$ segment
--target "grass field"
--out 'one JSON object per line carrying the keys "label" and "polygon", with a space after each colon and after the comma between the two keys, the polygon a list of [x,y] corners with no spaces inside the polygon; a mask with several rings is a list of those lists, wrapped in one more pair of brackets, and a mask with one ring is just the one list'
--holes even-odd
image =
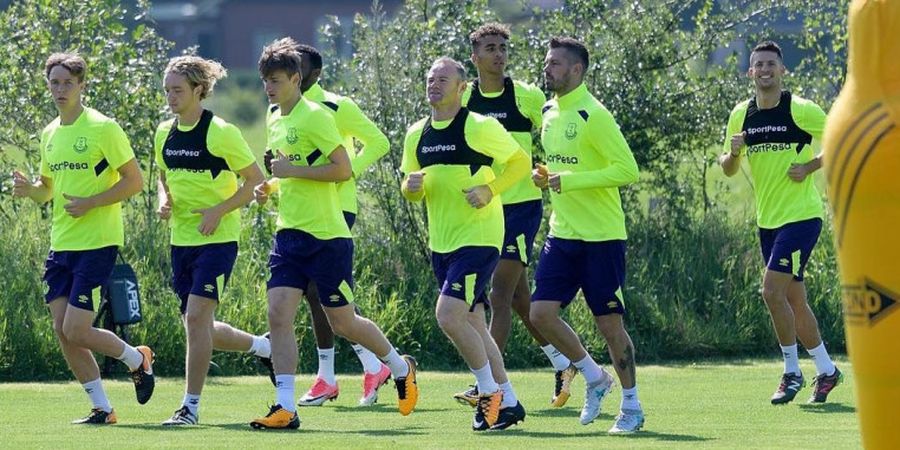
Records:
{"label": "grass field", "polygon": [[[462,373],[420,372],[420,402],[414,414],[404,418],[397,413],[392,383],[382,388],[381,403],[368,409],[354,406],[360,393],[359,375],[340,375],[342,397],[320,408],[300,408],[301,426],[299,431],[269,432],[250,430],[248,421],[265,412],[274,394],[268,380],[262,377],[211,378],[205,389],[200,414],[201,426],[171,429],[158,426],[180,405],[183,389],[182,380],[169,378],[158,381],[155,395],[147,405],[138,406],[129,381],[106,382],[107,391],[117,411],[119,424],[106,427],[69,426],[68,421],[86,413],[90,406],[77,383],[0,383],[0,447],[7,448],[228,448],[275,448],[279,445],[314,448],[526,448],[532,444],[543,449],[582,448],[860,448],[851,382],[837,387],[826,405],[805,405],[810,389],[804,388],[793,405],[774,407],[767,401],[777,383],[782,365],[773,361],[732,361],[728,362],[639,367],[640,392],[647,419],[644,431],[632,436],[607,436],[621,397],[618,388],[607,398],[602,416],[590,426],[580,426],[578,418],[584,384],[580,377],[574,382],[573,397],[564,409],[550,409],[548,403],[553,373],[546,371],[513,372],[512,380],[529,415],[524,423],[503,432],[475,433],[470,430],[471,410],[452,402],[451,394],[469,384],[471,377]],[[309,375],[298,378],[298,390],[305,389],[312,380]],[[841,361],[848,382],[853,378],[848,362]],[[815,369],[805,360],[803,367],[810,375]]]}

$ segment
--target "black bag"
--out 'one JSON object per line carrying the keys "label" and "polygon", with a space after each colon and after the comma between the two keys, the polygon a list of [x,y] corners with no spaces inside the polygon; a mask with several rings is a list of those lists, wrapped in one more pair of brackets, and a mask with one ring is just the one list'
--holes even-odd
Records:
{"label": "black bag", "polygon": [[142,320],[142,316],[137,277],[132,267],[123,261],[115,265],[110,276],[106,291],[113,319],[114,325],[127,325],[137,323]]}

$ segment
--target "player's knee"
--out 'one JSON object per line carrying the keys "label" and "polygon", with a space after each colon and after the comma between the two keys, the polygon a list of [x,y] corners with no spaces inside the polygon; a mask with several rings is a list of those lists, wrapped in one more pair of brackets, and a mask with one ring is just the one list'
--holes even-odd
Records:
{"label": "player's knee", "polygon": [[531,323],[538,328],[542,328],[546,327],[550,324],[556,319],[556,315],[554,312],[544,308],[536,308],[532,307],[529,313],[529,318]]}
{"label": "player's knee", "polygon": [[271,330],[290,328],[293,324],[293,315],[287,314],[279,308],[270,305],[268,312],[268,319],[269,325]]}
{"label": "player's knee", "polygon": [[333,316],[328,318],[328,321],[334,334],[348,339],[353,336],[354,324],[353,316],[352,318],[336,317]]}
{"label": "player's knee", "polygon": [[185,325],[188,330],[198,330],[205,327],[209,328],[212,324],[212,318],[202,312],[189,310],[184,316],[184,321]]}
{"label": "player's knee", "polygon": [[768,285],[764,285],[762,289],[762,294],[763,298],[766,302],[770,304],[777,303],[782,303],[786,300],[785,298],[785,294],[782,289],[776,288],[778,287]]}
{"label": "player's knee", "polygon": [[62,328],[62,335],[71,344],[82,347],[86,346],[89,333],[89,326],[82,326],[71,321],[64,321]]}
{"label": "player's knee", "polygon": [[440,309],[437,314],[437,318],[438,324],[442,331],[448,334],[452,334],[461,329],[461,327],[465,325],[467,318],[456,315]]}

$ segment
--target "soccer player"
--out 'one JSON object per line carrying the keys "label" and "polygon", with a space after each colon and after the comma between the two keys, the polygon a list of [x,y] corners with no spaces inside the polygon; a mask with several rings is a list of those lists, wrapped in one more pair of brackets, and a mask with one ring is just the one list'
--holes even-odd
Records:
{"label": "soccer player", "polygon": [[568,306],[580,288],[593,315],[597,327],[607,344],[608,351],[623,389],[620,413],[609,433],[632,433],[643,427],[644,417],[637,393],[634,345],[623,324],[625,309],[622,290],[625,278],[626,228],[618,188],[638,181],[639,171],[631,151],[612,115],[587,89],[583,81],[589,62],[589,54],[583,43],[571,38],[551,38],[544,68],[546,86],[555,95],[544,108],[541,137],[548,166],[537,166],[532,177],[537,186],[550,189],[552,209],[549,235],[542,250],[535,276],[536,288],[532,296],[531,319],[542,335],[568,357],[583,375],[587,386],[580,422],[586,426],[599,416],[602,401],[613,385],[613,378],[592,359],[568,324],[560,318],[561,310]]}
{"label": "soccer player", "polygon": [[45,69],[48,89],[55,103],[59,116],[43,129],[40,140],[41,163],[39,180],[33,182],[17,170],[13,175],[15,197],[28,197],[38,203],[53,201],[50,252],[45,264],[44,280],[48,287],[45,297],[62,352],[71,370],[92,401],[93,407],[89,415],[72,423],[81,424],[115,424],[117,418],[101,383],[100,372],[92,351],[118,359],[127,365],[134,383],[138,402],[143,405],[152,397],[155,382],[152,369],[153,353],[147,346],[132,347],[110,331],[92,326],[100,301],[101,287],[106,284],[116,261],[119,247],[124,244],[124,235],[121,202],[142,190],[142,178],[129,141],[121,127],[112,119],[82,104],[82,93],[85,87],[86,63],[78,54],[56,53],[47,58]]}
{"label": "soccer player", "polygon": [[[254,336],[215,319],[215,312],[237,256],[241,225],[239,208],[253,200],[253,190],[264,178],[254,156],[238,128],[203,108],[201,102],[212,94],[215,83],[228,74],[219,63],[194,56],[180,56],[170,60],[165,71],[164,84],[168,106],[177,117],[159,124],[155,138],[155,158],[160,168],[158,215],[165,220],[171,219],[171,238],[172,286],[181,303],[180,307],[187,338],[186,373],[186,389],[182,405],[164,425],[193,425],[198,423],[200,399],[213,349],[248,352],[258,356],[271,371],[270,346],[267,337]],[[238,175],[244,182],[238,186]]]}
{"label": "soccer player", "polygon": [[[466,87],[466,72],[461,63],[443,56],[435,61],[427,74],[427,97],[432,114],[410,126],[405,138],[401,169],[405,176],[402,183],[403,196],[412,201],[425,200],[428,220],[429,246],[432,251],[432,266],[440,288],[436,309],[438,323],[476,377],[479,394],[473,424],[473,430],[504,429],[523,420],[526,414],[507,377],[501,353],[487,329],[484,312],[485,288],[498,260],[503,238],[503,212],[501,202],[494,197],[506,191],[527,175],[530,163],[527,155],[496,119],[471,112],[461,106],[461,97]],[[495,162],[506,165],[496,176],[491,166]]]}
{"label": "soccer player", "polygon": [[896,303],[900,298],[900,283],[897,256],[900,251],[900,240],[893,231],[900,223],[900,183],[896,180],[900,169],[900,62],[900,42],[895,38],[900,25],[900,1],[854,0],[849,7],[849,57],[846,83],[828,115],[823,139],[824,161],[829,187],[828,191],[834,214],[835,241],[842,282],[844,314],[850,358],[853,364],[863,447],[869,449],[892,449],[900,442],[900,429],[895,424],[896,406],[900,400],[900,340],[898,334],[900,319]]}
{"label": "soccer player", "polygon": [[[389,151],[389,141],[383,132],[366,116],[352,99],[324,90],[318,82],[323,66],[321,54],[313,47],[298,43],[296,47],[301,56],[301,90],[303,97],[322,106],[324,110],[332,114],[351,163],[352,174],[351,178],[337,185],[342,212],[351,231],[358,212],[355,180],[365,172],[367,168]],[[310,308],[318,354],[318,371],[314,385],[298,400],[300,406],[316,406],[337,398],[339,391],[334,368],[334,335],[321,305],[315,283],[310,284],[305,296]],[[351,343],[352,347],[363,366],[364,372],[362,396],[359,400],[359,405],[368,406],[377,402],[379,388],[390,380],[391,371],[375,354],[357,343]],[[354,139],[363,145],[357,152]]]}
{"label": "soccer player", "polygon": [[[252,421],[250,426],[260,429],[299,428],[294,392],[294,381],[298,356],[294,322],[299,301],[311,282],[316,284],[328,320],[334,332],[373,351],[390,369],[398,392],[399,410],[402,415],[410,414],[417,403],[416,362],[410,355],[400,356],[376,324],[358,315],[353,307],[352,276],[353,243],[349,228],[342,214],[336,183],[349,179],[352,174],[351,164],[333,116],[315,103],[302,97],[301,89],[301,58],[292,39],[287,38],[273,42],[264,49],[259,61],[259,70],[271,105],[267,116],[267,145],[277,157],[271,161],[271,171],[280,181],[280,196],[276,234],[269,260],[270,276],[268,283],[268,317],[272,343],[272,358],[276,375],[276,402],[266,416]],[[257,201],[265,201],[271,187],[265,183],[256,189]]]}
{"label": "soccer player", "polygon": [[782,78],[786,72],[780,47],[770,40],[756,46],[751,53],[748,74],[755,87],[755,96],[736,105],[729,116],[723,153],[718,159],[727,177],[736,174],[745,155],[749,162],[755,194],[761,252],[766,265],[762,292],[784,357],[784,371],[780,384],[771,399],[771,404],[784,404],[793,400],[805,382],[799,366],[797,346],[798,337],[814,360],[817,372],[809,402],[825,402],[830,391],[842,381],[842,375],[830,358],[820,335],[816,318],[809,306],[803,277],[804,269],[821,231],[823,212],[822,200],[810,175],[821,167],[821,155],[814,155],[812,142],[821,138],[825,122],[825,114],[818,105],[782,89]]}
{"label": "soccer player", "polygon": [[[514,308],[523,324],[550,360],[556,371],[555,389],[551,399],[551,406],[562,407],[570,397],[570,383],[577,372],[566,357],[540,335],[529,319],[530,303],[530,288],[526,269],[531,260],[531,250],[542,219],[542,192],[526,177],[501,195],[506,228],[500,258],[491,280],[490,297],[491,320],[489,330],[502,354],[505,348],[511,325],[511,312]],[[542,91],[535,86],[513,79],[506,75],[510,30],[504,25],[490,22],[476,29],[469,36],[472,49],[471,59],[478,71],[478,76],[467,88],[461,102],[470,111],[496,118],[513,137],[531,159],[533,150],[532,130],[541,129],[541,110],[546,99]],[[454,395],[458,401],[474,406],[478,392],[476,386],[468,391]],[[502,164],[495,164],[494,171],[502,170]]]}

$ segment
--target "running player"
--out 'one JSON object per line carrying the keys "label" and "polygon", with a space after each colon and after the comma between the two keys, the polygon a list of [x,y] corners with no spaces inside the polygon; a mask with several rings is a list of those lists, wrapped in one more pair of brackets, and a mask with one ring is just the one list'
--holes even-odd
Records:
{"label": "running player", "polygon": [[[241,225],[239,208],[253,200],[254,187],[263,182],[263,175],[239,129],[204,109],[201,102],[212,94],[215,83],[228,74],[219,63],[194,56],[180,56],[170,60],[165,71],[164,84],[168,106],[177,118],[160,123],[155,136],[155,158],[160,168],[158,215],[165,220],[171,219],[171,251],[173,288],[181,302],[180,308],[187,337],[186,376],[186,389],[182,405],[164,425],[193,425],[198,423],[200,399],[213,349],[246,352],[257,355],[271,371],[270,346],[267,337],[254,336],[215,319],[215,312],[237,256]],[[238,174],[244,181],[239,187],[237,178]]]}
{"label": "running player", "polygon": [[[427,97],[431,107],[431,115],[410,127],[405,138],[401,169],[405,175],[401,191],[408,200],[426,202],[432,264],[440,289],[436,310],[438,323],[475,375],[480,393],[473,423],[473,430],[504,429],[523,420],[526,414],[507,377],[502,356],[485,324],[485,289],[498,260],[503,238],[503,211],[499,199],[492,201],[528,174],[528,156],[496,119],[471,112],[461,106],[461,98],[466,86],[466,74],[462,64],[444,56],[435,61],[427,75]],[[505,169],[496,175],[490,166],[495,162],[505,164]]]}
{"label": "running player", "polygon": [[[390,369],[398,391],[400,413],[405,416],[412,412],[417,402],[416,361],[410,356],[400,356],[376,324],[356,314],[353,304],[352,277],[353,241],[345,219],[342,215],[336,184],[352,177],[351,164],[333,117],[320,106],[304,98],[301,92],[301,58],[292,39],[286,38],[274,42],[264,49],[259,62],[259,69],[271,105],[267,117],[267,145],[276,156],[271,162],[271,171],[280,181],[280,196],[276,234],[269,261],[270,275],[268,282],[268,314],[272,343],[272,358],[276,375],[276,402],[266,416],[252,421],[251,426],[259,429],[300,427],[295,405],[294,383],[297,361],[297,343],[294,331],[294,321],[299,303],[310,282],[316,283],[327,318],[334,332],[373,351]],[[265,201],[270,187],[264,183],[256,191],[258,201]]]}
{"label": "running player", "polygon": [[100,288],[107,283],[124,238],[121,202],[142,190],[142,177],[127,136],[114,120],[82,104],[82,93],[85,87],[86,62],[77,54],[55,53],[45,63],[45,76],[59,116],[43,129],[40,140],[41,164],[39,181],[33,182],[18,170],[13,173],[14,195],[43,203],[53,200],[51,242],[43,279],[49,288],[45,296],[62,352],[71,370],[92,401],[93,407],[88,416],[73,422],[80,424],[114,424],[117,418],[101,383],[100,372],[92,351],[118,359],[127,365],[134,383],[138,402],[143,405],[151,398],[155,383],[152,369],[153,353],[147,346],[132,347],[107,330],[92,326],[100,301]]}
{"label": "running player", "polygon": [[762,256],[766,265],[762,292],[784,357],[784,372],[779,386],[771,398],[771,404],[784,404],[793,400],[805,382],[799,366],[797,346],[798,337],[814,360],[817,372],[809,402],[825,402],[828,395],[842,380],[842,374],[834,365],[821,338],[816,318],[809,306],[803,277],[804,269],[821,231],[823,212],[822,199],[810,175],[821,167],[821,155],[814,155],[812,139],[821,139],[826,115],[817,104],[782,90],[782,78],[786,72],[780,47],[775,42],[767,41],[756,46],[751,53],[748,74],[755,87],[755,96],[736,105],[729,117],[723,154],[718,159],[727,177],[739,172],[741,159],[746,156],[749,161],[756,199],[757,219]]}
{"label": "running player", "polygon": [[850,356],[853,366],[863,447],[869,449],[893,449],[900,440],[900,431],[895,422],[896,405],[900,402],[900,351],[900,315],[896,304],[900,299],[897,256],[900,251],[900,240],[891,230],[900,225],[900,184],[896,181],[900,168],[900,62],[900,42],[896,38],[900,23],[900,2],[883,0],[855,0],[850,4],[849,23],[849,58],[846,82],[827,119],[823,141],[825,166],[829,185],[828,192],[834,212],[834,234],[843,288],[843,308]]}
{"label": "running player", "polygon": [[[542,192],[526,177],[502,194],[502,201],[505,220],[505,233],[499,261],[492,277],[490,292],[490,332],[500,351],[504,352],[511,325],[511,312],[514,308],[523,324],[550,360],[556,371],[556,382],[550,405],[561,408],[570,397],[570,383],[577,372],[566,357],[540,335],[529,319],[531,289],[527,277],[527,267],[531,260],[531,250],[542,219]],[[462,103],[470,111],[496,118],[515,139],[531,159],[533,150],[532,131],[541,127],[541,110],[546,99],[542,91],[535,86],[511,79],[505,72],[507,67],[509,30],[504,24],[488,23],[475,30],[469,36],[472,49],[471,59],[478,71],[478,76],[463,94]],[[474,406],[478,395],[477,386],[454,396],[458,401]],[[494,171],[502,171],[502,165],[495,164]]]}
{"label": "running player", "polygon": [[[352,230],[358,212],[355,180],[365,172],[367,168],[389,151],[389,140],[361,110],[352,99],[324,90],[318,82],[323,64],[321,55],[316,48],[299,43],[296,48],[301,56],[301,90],[303,97],[322,106],[325,111],[331,112],[343,140],[343,145],[351,161],[352,177],[337,185],[343,214],[348,226]],[[300,399],[298,404],[302,406],[316,406],[337,398],[339,391],[334,368],[334,335],[320,303],[315,283],[310,284],[305,296],[309,305],[318,352],[318,372],[314,384]],[[350,343],[363,366],[364,372],[362,397],[358,400],[360,406],[372,405],[377,401],[378,389],[390,380],[391,370],[373,353],[357,343]],[[357,152],[354,139],[363,145]]]}
{"label": "running player", "polygon": [[543,125],[541,137],[548,166],[538,166],[533,172],[533,179],[539,187],[550,189],[553,211],[550,221],[550,232],[541,254],[535,276],[536,289],[532,297],[531,318],[541,334],[565,354],[582,373],[587,385],[584,405],[580,417],[581,424],[588,425],[599,416],[601,403],[612,387],[613,378],[595,362],[560,314],[580,289],[593,315],[597,327],[607,344],[609,354],[623,388],[620,412],[609,433],[632,433],[643,427],[644,417],[637,393],[634,345],[623,324],[625,310],[622,290],[625,278],[625,221],[618,188],[638,181],[639,171],[631,151],[612,115],[587,89],[583,81],[589,62],[589,54],[583,43],[571,38],[554,38],[550,42],[544,68],[546,87],[555,94],[544,108]]}

